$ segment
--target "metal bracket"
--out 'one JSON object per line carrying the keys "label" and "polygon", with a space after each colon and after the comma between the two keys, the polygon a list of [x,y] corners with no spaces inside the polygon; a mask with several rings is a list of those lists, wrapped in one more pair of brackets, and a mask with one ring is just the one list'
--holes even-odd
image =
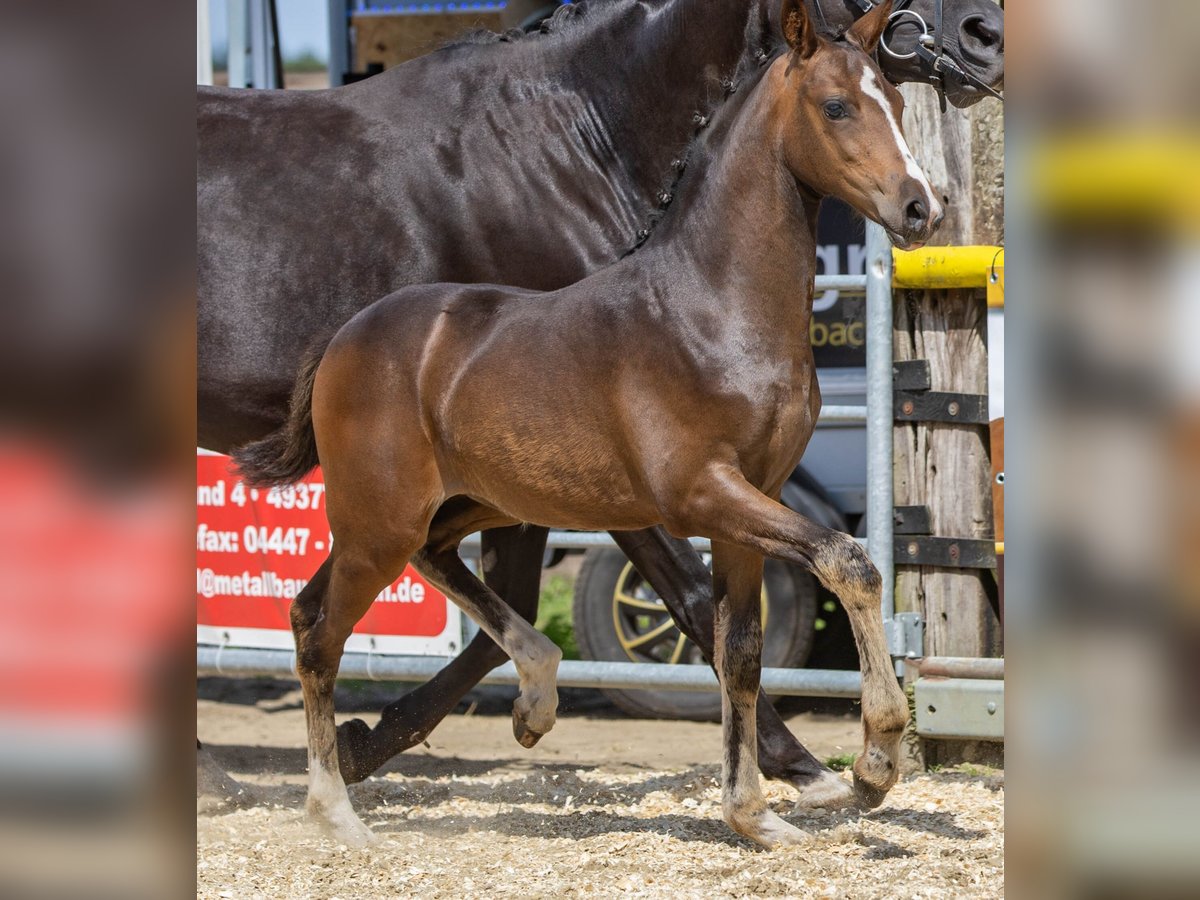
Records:
{"label": "metal bracket", "polygon": [[895,390],[894,395],[894,415],[896,421],[955,423],[963,424],[988,425],[988,396],[983,394],[968,394],[944,392]]}
{"label": "metal bracket", "polygon": [[931,389],[931,371],[929,361],[924,359],[915,359],[913,360],[902,360],[893,362],[893,382],[895,390],[916,391],[925,391]]}
{"label": "metal bracket", "polygon": [[896,421],[933,422],[977,424],[988,424],[988,396],[984,395],[931,391],[931,367],[927,359],[893,361],[894,415]]}
{"label": "metal bracket", "polygon": [[884,622],[885,632],[890,654],[894,659],[917,658],[924,655],[924,621],[919,613],[911,612],[895,613],[893,618]]}
{"label": "metal bracket", "polygon": [[996,565],[995,540],[990,540],[910,535],[896,535],[894,545],[894,558],[897,565],[927,565],[951,568],[993,569]]}
{"label": "metal bracket", "polygon": [[916,732],[923,737],[1004,741],[1004,682],[1000,680],[988,680],[922,677],[915,684]]}
{"label": "metal bracket", "polygon": [[929,535],[932,529],[931,524],[931,511],[927,505],[915,505],[913,506],[899,506],[894,508],[893,523],[893,533],[908,535]]}

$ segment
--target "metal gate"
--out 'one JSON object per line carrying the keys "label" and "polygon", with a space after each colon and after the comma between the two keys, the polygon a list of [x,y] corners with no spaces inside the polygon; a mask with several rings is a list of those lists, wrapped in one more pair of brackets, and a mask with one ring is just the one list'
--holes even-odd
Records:
{"label": "metal gate", "polygon": [[[866,275],[817,276],[816,290],[866,291],[866,406],[828,406],[821,410],[820,421],[866,425],[867,459],[867,551],[882,577],[881,615],[898,678],[904,674],[905,661],[923,657],[923,623],[918,613],[895,613],[893,463],[892,248],[882,228],[868,221],[866,231]],[[963,660],[946,658],[922,660],[916,685],[918,733],[928,737],[1003,739],[1003,660]],[[558,684],[573,687],[670,690],[717,690],[717,678],[708,666],[565,660],[559,665]],[[294,651],[197,645],[198,674],[295,676]],[[769,694],[853,698],[861,695],[861,675],[856,671],[764,668],[761,685]],[[345,678],[424,682],[448,662],[444,657],[416,657],[357,651],[344,654],[338,676]],[[608,534],[551,531],[547,546],[574,549],[616,545]],[[493,684],[518,684],[511,661],[492,671],[482,682]],[[692,539],[697,550],[708,550],[708,540]],[[464,547],[479,546],[477,534],[464,541]]]}

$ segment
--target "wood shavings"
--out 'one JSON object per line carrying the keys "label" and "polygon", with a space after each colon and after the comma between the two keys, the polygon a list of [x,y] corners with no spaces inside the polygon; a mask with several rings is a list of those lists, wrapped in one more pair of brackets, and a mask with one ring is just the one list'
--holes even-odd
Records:
{"label": "wood shavings", "polygon": [[393,773],[350,788],[353,804],[382,841],[368,850],[351,850],[329,841],[306,822],[296,777],[263,773],[254,780],[268,802],[264,806],[198,818],[198,897],[270,898],[353,897],[360,900],[418,894],[430,898],[472,897],[696,897],[798,896],[859,898],[1001,896],[1003,891],[1003,789],[955,774],[921,775],[898,784],[883,807],[870,813],[791,811],[794,798],[787,785],[763,782],[771,806],[813,836],[806,846],[764,853],[732,833],[721,821],[717,766],[623,772],[599,765],[554,775],[502,763],[478,775],[456,774],[408,776]]}

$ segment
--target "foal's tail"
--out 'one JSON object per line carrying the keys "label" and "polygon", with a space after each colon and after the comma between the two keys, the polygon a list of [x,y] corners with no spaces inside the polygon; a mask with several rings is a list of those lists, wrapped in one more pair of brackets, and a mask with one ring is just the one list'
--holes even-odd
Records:
{"label": "foal's tail", "polygon": [[312,414],[313,387],[318,368],[322,360],[325,346],[324,341],[310,352],[303,362],[296,379],[291,398],[288,419],[284,425],[264,438],[236,449],[231,453],[237,469],[247,484],[262,487],[290,485],[297,482],[319,464]]}

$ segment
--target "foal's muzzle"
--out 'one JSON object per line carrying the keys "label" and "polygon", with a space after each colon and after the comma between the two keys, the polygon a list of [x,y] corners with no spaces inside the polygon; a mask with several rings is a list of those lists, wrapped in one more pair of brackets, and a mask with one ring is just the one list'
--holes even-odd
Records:
{"label": "foal's muzzle", "polygon": [[915,179],[907,185],[908,189],[902,195],[903,199],[899,205],[899,214],[891,218],[895,225],[884,223],[891,239],[900,249],[913,249],[927,242],[944,219],[945,210],[941,203],[927,192]]}

